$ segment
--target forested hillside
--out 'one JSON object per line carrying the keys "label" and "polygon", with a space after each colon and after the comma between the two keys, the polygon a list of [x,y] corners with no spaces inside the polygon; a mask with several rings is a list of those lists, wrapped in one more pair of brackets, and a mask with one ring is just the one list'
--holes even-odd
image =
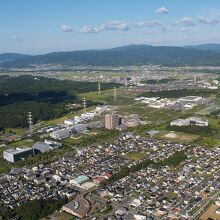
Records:
{"label": "forested hillside", "polygon": [[[30,110],[32,112],[35,122],[39,120],[47,120],[59,117],[67,113],[69,111],[64,107],[68,103],[82,103],[82,99],[78,99],[78,94],[83,92],[96,91],[97,89],[97,83],[87,82],[77,82],[64,80],[62,81],[54,79],[47,79],[49,78],[27,76],[13,77],[4,76],[0,78],[0,127],[23,127],[27,126],[27,114]],[[109,83],[107,84],[103,84],[101,88],[106,89],[112,88],[115,86],[120,86],[117,84]],[[88,102],[89,105],[93,103]]]}
{"label": "forested hillside", "polygon": [[12,67],[29,67],[33,65],[40,64],[48,64],[70,66],[90,65],[97,66],[117,66],[140,65],[149,65],[147,64],[170,66],[199,66],[203,65],[210,66],[220,65],[220,53],[214,51],[202,50],[197,48],[185,47],[157,46],[140,45],[131,45],[127,46],[110,49],[100,50],[90,50],[67,52],[59,52],[49,53],[44,55],[32,56],[10,62],[6,62],[0,65],[5,68]]}

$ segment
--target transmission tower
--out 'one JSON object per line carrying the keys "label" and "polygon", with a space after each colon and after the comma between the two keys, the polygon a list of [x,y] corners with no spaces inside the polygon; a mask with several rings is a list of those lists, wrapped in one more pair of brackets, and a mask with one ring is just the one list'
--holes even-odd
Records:
{"label": "transmission tower", "polygon": [[115,86],[113,91],[114,95],[114,101],[118,100],[117,99],[117,90]]}
{"label": "transmission tower", "polygon": [[195,74],[194,79],[194,83],[197,84],[197,76]]}
{"label": "transmission tower", "polygon": [[87,106],[86,104],[86,100],[87,99],[83,98],[83,106],[85,110]]}
{"label": "transmission tower", "polygon": [[29,128],[29,132],[32,133],[33,131],[33,126],[32,113],[30,112],[29,111],[27,117]]}
{"label": "transmission tower", "polygon": [[101,85],[99,81],[98,86],[98,93],[100,96],[101,92]]}
{"label": "transmission tower", "polygon": [[128,87],[128,83],[126,78],[125,85],[126,90]]}

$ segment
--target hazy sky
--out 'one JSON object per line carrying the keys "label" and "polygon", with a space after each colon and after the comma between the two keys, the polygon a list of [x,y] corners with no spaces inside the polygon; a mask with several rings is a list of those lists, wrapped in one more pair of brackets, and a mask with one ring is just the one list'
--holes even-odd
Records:
{"label": "hazy sky", "polygon": [[130,44],[174,45],[179,45],[209,43],[220,43],[220,0],[0,0],[0,53],[7,52],[15,52],[35,54],[40,54],[55,51],[75,50],[101,48],[108,48]]}

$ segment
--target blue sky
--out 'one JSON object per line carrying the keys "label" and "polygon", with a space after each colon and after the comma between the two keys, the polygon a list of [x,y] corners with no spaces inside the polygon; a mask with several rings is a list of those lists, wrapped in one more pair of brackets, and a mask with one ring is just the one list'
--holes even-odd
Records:
{"label": "blue sky", "polygon": [[0,53],[7,52],[14,52],[36,54],[42,54],[47,52],[90,49],[108,48],[131,44],[173,45],[183,45],[207,43],[220,43],[220,0],[114,0],[0,0]]}

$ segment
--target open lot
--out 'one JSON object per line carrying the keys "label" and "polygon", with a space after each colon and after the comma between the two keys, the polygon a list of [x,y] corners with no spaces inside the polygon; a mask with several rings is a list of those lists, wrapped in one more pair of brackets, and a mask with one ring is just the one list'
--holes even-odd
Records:
{"label": "open lot", "polygon": [[65,212],[54,212],[54,213],[44,218],[40,219],[41,220],[73,220],[77,218]]}
{"label": "open lot", "polygon": [[176,141],[185,142],[192,142],[198,140],[200,136],[199,135],[195,135],[182,132],[170,132],[162,136],[164,138]]}
{"label": "open lot", "polygon": [[131,160],[137,161],[145,159],[147,156],[146,152],[130,152],[128,153],[124,156],[126,159]]}
{"label": "open lot", "polygon": [[218,207],[217,205],[213,205],[201,216],[201,220],[207,220],[209,218],[215,219],[219,220],[220,219],[220,215],[216,214],[216,212],[215,212]]}
{"label": "open lot", "polygon": [[213,112],[217,110],[220,110],[220,106],[218,105],[212,105],[208,107],[202,109],[195,113],[197,114],[203,116],[201,115],[206,116],[204,115],[209,115]]}

